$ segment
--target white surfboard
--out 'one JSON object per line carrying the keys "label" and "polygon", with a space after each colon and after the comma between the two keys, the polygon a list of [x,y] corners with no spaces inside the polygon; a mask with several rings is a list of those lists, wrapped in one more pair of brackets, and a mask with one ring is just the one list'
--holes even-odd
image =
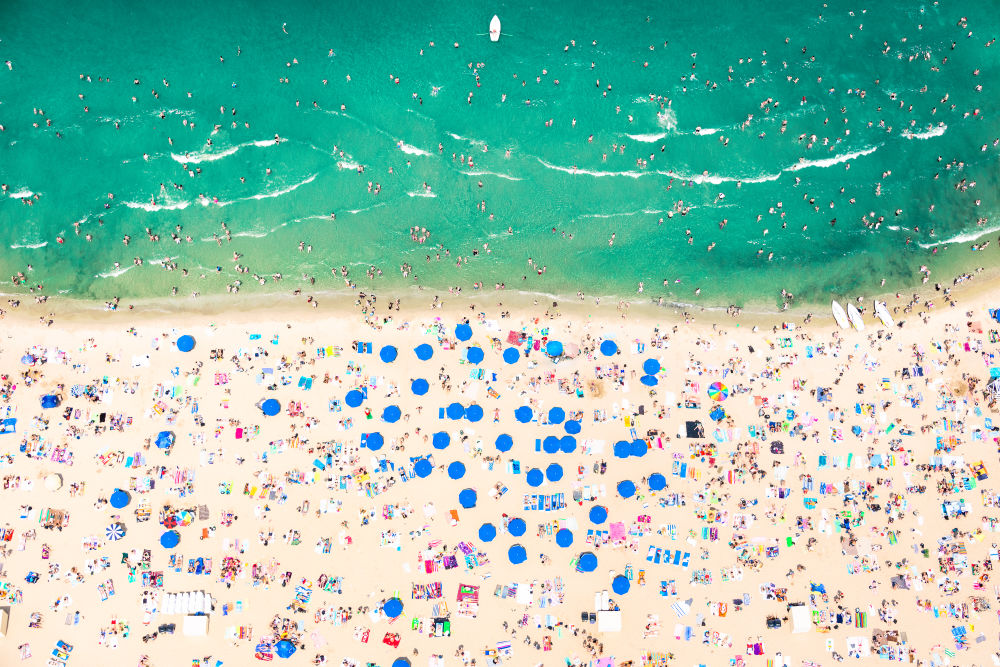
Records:
{"label": "white surfboard", "polygon": [[846,313],[841,305],[836,301],[832,301],[832,311],[834,318],[839,326],[843,329],[847,329],[851,326]]}
{"label": "white surfboard", "polygon": [[875,300],[874,305],[874,309],[876,317],[887,327],[891,327],[895,326],[895,322],[887,308],[886,303]]}
{"label": "white surfboard", "polygon": [[501,29],[501,23],[499,17],[496,15],[494,15],[491,20],[489,28],[489,34],[491,42],[498,42],[500,37]]}
{"label": "white surfboard", "polygon": [[864,323],[860,313],[853,303],[849,303],[847,309],[848,316],[853,327],[859,331],[864,331]]}

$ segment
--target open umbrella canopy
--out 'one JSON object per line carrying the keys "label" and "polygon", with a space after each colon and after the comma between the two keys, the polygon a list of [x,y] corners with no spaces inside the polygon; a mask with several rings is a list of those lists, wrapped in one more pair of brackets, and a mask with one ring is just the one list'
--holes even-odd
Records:
{"label": "open umbrella canopy", "polygon": [[641,383],[646,386],[656,386],[658,383],[658,378],[654,375],[643,375],[640,379]]}
{"label": "open umbrella canopy", "polygon": [[45,477],[44,484],[45,489],[51,491],[55,491],[61,488],[63,484],[63,479],[61,475],[62,474],[54,473]]}
{"label": "open umbrella canopy", "polygon": [[383,606],[383,610],[389,618],[395,618],[401,615],[403,610],[403,602],[398,598],[394,598],[387,600]]}
{"label": "open umbrella canopy", "polygon": [[54,408],[59,406],[61,402],[60,398],[54,394],[48,394],[41,397],[41,407],[45,409]]}
{"label": "open umbrella canopy", "polygon": [[574,538],[573,533],[568,529],[564,528],[557,531],[555,536],[556,544],[562,548],[566,548],[572,545]]}
{"label": "open umbrella canopy", "polygon": [[520,518],[513,518],[508,522],[507,529],[510,534],[516,537],[519,537],[525,534],[527,526],[525,521]]}
{"label": "open umbrella canopy", "polygon": [[409,659],[404,657],[400,657],[392,662],[391,667],[411,667],[411,663]]}
{"label": "open umbrella canopy", "polygon": [[720,405],[710,412],[710,418],[714,421],[718,422],[722,420],[727,416],[725,412]]}
{"label": "open umbrella canopy", "polygon": [[195,339],[189,335],[182,335],[177,340],[177,349],[182,352],[189,352],[193,350],[195,346]]}
{"label": "open umbrella canopy", "polygon": [[658,491],[663,489],[666,485],[666,480],[663,474],[658,473],[654,473],[649,476],[648,481],[651,490]]}
{"label": "open umbrella canopy", "polygon": [[161,546],[167,549],[175,548],[179,544],[180,538],[179,533],[175,530],[168,530],[163,533],[160,538],[160,542]]}
{"label": "open umbrella canopy", "polygon": [[511,436],[507,434],[501,434],[496,438],[495,445],[498,451],[505,452],[510,450],[513,445],[513,441]]}
{"label": "open umbrella canopy", "polygon": [[414,348],[414,352],[418,359],[422,361],[426,361],[430,359],[433,355],[433,350],[432,346],[426,343],[423,343]]}
{"label": "open umbrella canopy", "polygon": [[428,381],[422,378],[419,378],[412,381],[411,386],[411,392],[416,395],[424,395],[428,392],[429,386]]}
{"label": "open umbrella canopy", "polygon": [[162,431],[157,434],[155,441],[156,447],[160,449],[167,449],[173,445],[175,441],[175,436],[173,432],[169,431]]}
{"label": "open umbrella canopy", "polygon": [[545,474],[547,479],[552,482],[557,482],[562,479],[564,474],[562,466],[556,463],[551,463],[546,469]]}
{"label": "open umbrella canopy", "polygon": [[534,487],[540,486],[544,480],[544,475],[540,469],[537,468],[533,468],[526,473],[526,481],[529,486]]}
{"label": "open umbrella canopy", "polygon": [[383,420],[389,423],[395,423],[401,418],[401,411],[399,407],[395,405],[391,405],[384,408],[382,415]]}
{"label": "open umbrella canopy", "polygon": [[345,402],[349,407],[354,408],[359,407],[364,400],[364,393],[355,389],[348,392],[345,398]]}
{"label": "open umbrella canopy", "polygon": [[421,478],[425,478],[430,475],[433,470],[433,466],[428,459],[419,459],[414,465],[414,471],[417,476]]}
{"label": "open umbrella canopy", "polygon": [[552,454],[558,452],[560,444],[559,438],[553,435],[549,435],[543,440],[542,445],[543,450],[545,453]]}
{"label": "open umbrella canopy", "polygon": [[115,522],[106,527],[105,535],[109,541],[117,541],[123,538],[126,532],[124,525],[120,522]]}
{"label": "open umbrella canopy", "polygon": [[508,553],[509,561],[513,564],[519,564],[525,562],[527,559],[527,553],[524,547],[519,544],[515,544],[509,548]]}
{"label": "open umbrella canopy", "polygon": [[384,438],[380,432],[373,432],[362,437],[361,444],[369,449],[373,451],[378,451],[384,444]]}
{"label": "open umbrella canopy", "polygon": [[460,479],[466,474],[466,468],[463,463],[456,461],[448,465],[447,471],[449,478],[455,480]]}
{"label": "open umbrella canopy", "polygon": [[483,361],[484,357],[484,353],[481,347],[477,346],[467,348],[466,357],[469,362],[477,365]]}
{"label": "open umbrella canopy", "polygon": [[577,566],[580,571],[585,572],[592,572],[598,567],[598,559],[594,553],[589,551],[581,554],[578,560]]}
{"label": "open umbrella canopy", "polygon": [[478,422],[483,418],[484,412],[482,407],[476,404],[468,406],[465,410],[465,418],[471,422]]}
{"label": "open umbrella canopy", "polygon": [[514,364],[518,361],[520,357],[520,353],[518,349],[513,347],[509,347],[504,350],[503,355],[503,360],[508,364]]}
{"label": "open umbrella canopy", "polygon": [[457,402],[453,402],[446,407],[446,414],[449,419],[456,420],[461,419],[465,411],[461,403]]}
{"label": "open umbrella canopy", "polygon": [[494,540],[497,534],[496,527],[490,523],[485,523],[481,525],[478,534],[480,540],[484,542],[490,542]]}
{"label": "open umbrella canopy", "polygon": [[462,507],[466,509],[469,509],[476,506],[477,500],[477,494],[473,489],[467,488],[459,493],[459,502]]}
{"label": "open umbrella canopy", "polygon": [[523,423],[530,422],[533,416],[533,413],[530,407],[526,406],[520,406],[515,411],[515,417],[518,422]]}
{"label": "open umbrella canopy", "polygon": [[450,443],[450,435],[446,432],[435,432],[432,437],[432,446],[436,449],[444,449],[448,447]]}
{"label": "open umbrella canopy", "polygon": [[456,325],[455,334],[456,338],[461,341],[465,341],[470,339],[472,335],[472,330],[470,324],[463,324]]}
{"label": "open umbrella canopy", "polygon": [[549,356],[556,357],[562,355],[563,351],[563,344],[559,341],[549,341],[546,346],[546,352]]}
{"label": "open umbrella canopy", "polygon": [[630,447],[630,454],[634,457],[642,457],[646,455],[648,449],[646,441],[641,439],[632,440]]}
{"label": "open umbrella canopy", "polygon": [[624,440],[619,440],[613,447],[613,453],[616,458],[628,458],[631,453],[631,446],[629,442]]}
{"label": "open umbrella canopy", "polygon": [[576,450],[577,443],[576,439],[569,435],[565,435],[560,440],[560,450],[564,453],[571,453]]}
{"label": "open umbrella canopy", "polygon": [[276,416],[281,410],[280,402],[276,399],[271,398],[264,401],[261,405],[261,409],[266,416]]}
{"label": "open umbrella canopy", "polygon": [[600,345],[600,352],[605,356],[611,356],[615,354],[618,350],[618,346],[614,341],[610,340],[604,340]]}
{"label": "open umbrella canopy", "polygon": [[579,434],[581,432],[582,428],[580,421],[576,420],[569,420],[564,423],[564,428],[567,433],[573,435]]}
{"label": "open umbrella canopy", "polygon": [[111,495],[109,501],[112,507],[116,509],[121,509],[125,507],[130,503],[131,497],[129,493],[120,489],[116,489]]}
{"label": "open umbrella canopy", "polygon": [[651,358],[644,361],[643,365],[643,369],[646,374],[650,375],[654,375],[659,372],[661,366],[658,360]]}
{"label": "open umbrella canopy", "polygon": [[390,345],[386,345],[381,348],[379,354],[381,360],[386,363],[391,363],[397,358],[398,354],[396,347]]}
{"label": "open umbrella canopy", "polygon": [[630,583],[628,578],[622,575],[616,575],[612,581],[612,588],[613,592],[619,595],[624,595],[630,590]]}
{"label": "open umbrella canopy", "polygon": [[726,399],[729,394],[729,390],[727,386],[719,382],[713,382],[708,388],[708,394],[711,399],[720,402]]}
{"label": "open umbrella canopy", "polygon": [[286,659],[291,657],[297,650],[294,644],[287,640],[281,640],[274,645],[274,652],[279,658]]}
{"label": "open umbrella canopy", "polygon": [[635,494],[636,490],[635,484],[629,480],[622,480],[617,486],[617,491],[623,498],[627,498],[631,497]]}
{"label": "open umbrella canopy", "polygon": [[558,424],[563,422],[565,418],[565,412],[563,408],[558,407],[554,407],[549,410],[548,417],[549,423],[554,424]]}
{"label": "open umbrella canopy", "polygon": [[602,524],[608,519],[608,513],[606,507],[599,505],[594,505],[589,512],[589,520],[593,523],[598,524]]}

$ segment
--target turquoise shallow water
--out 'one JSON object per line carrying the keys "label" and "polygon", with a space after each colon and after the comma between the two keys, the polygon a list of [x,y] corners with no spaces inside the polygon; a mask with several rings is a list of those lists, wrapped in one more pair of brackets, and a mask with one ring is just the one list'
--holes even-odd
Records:
{"label": "turquoise shallow water", "polygon": [[[917,283],[924,264],[941,280],[967,267],[996,265],[997,240],[1000,46],[990,44],[995,27],[989,3],[880,2],[866,11],[808,3],[762,10],[756,3],[599,3],[504,4],[383,1],[369,6],[293,1],[281,3],[179,3],[154,7],[125,3],[6,3],[0,34],[0,120],[0,181],[8,187],[0,203],[0,262],[4,278],[21,270],[46,293],[100,299],[220,292],[241,279],[241,296],[272,290],[343,288],[342,265],[359,287],[396,290],[415,281],[434,288],[483,284],[560,295],[633,295],[644,281],[644,296],[714,305],[779,302],[782,287],[808,302],[875,291],[884,277],[887,289]],[[494,12],[503,20],[503,38],[492,44],[485,33]],[[432,232],[424,245],[411,240],[413,225]],[[254,275],[283,274],[283,283],[257,284]],[[994,239],[984,253],[969,253],[971,243]],[[27,291],[9,281],[3,291]]]}

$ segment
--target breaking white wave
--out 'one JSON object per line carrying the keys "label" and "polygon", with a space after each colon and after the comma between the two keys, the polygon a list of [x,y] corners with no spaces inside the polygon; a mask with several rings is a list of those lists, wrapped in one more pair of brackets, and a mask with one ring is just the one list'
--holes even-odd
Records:
{"label": "breaking white wave", "polygon": [[155,204],[148,202],[125,202],[125,205],[130,208],[137,209],[142,209],[151,212],[163,210],[180,210],[189,206],[191,202],[185,201],[172,204]]}
{"label": "breaking white wave", "polygon": [[397,144],[398,148],[405,153],[414,155],[423,156],[428,156],[432,155],[429,152],[414,146],[410,145],[406,143],[401,140],[399,140]]}
{"label": "breaking white wave", "polygon": [[135,268],[136,264],[130,264],[111,271],[95,274],[95,277],[104,278],[109,278],[118,277],[122,275],[133,268]]}
{"label": "breaking white wave", "polygon": [[565,173],[594,176],[594,177],[625,176],[636,179],[645,176],[654,174],[657,172],[625,171],[598,171],[576,168],[577,167],[570,168],[551,164],[546,162],[540,158],[535,158],[547,168],[565,172]]}
{"label": "breaking white wave", "polygon": [[260,193],[254,195],[250,198],[258,200],[268,198],[278,197],[291,192],[302,186],[312,182],[318,175],[314,174],[303,181],[292,185],[284,189],[269,193]]}
{"label": "breaking white wave", "polygon": [[337,165],[340,169],[353,170],[357,170],[362,166],[356,163],[345,161],[338,161]]}
{"label": "breaking white wave", "polygon": [[273,139],[261,140],[240,144],[218,151],[208,151],[192,153],[181,155],[171,153],[171,158],[181,164],[197,164],[214,161],[230,156],[245,147],[253,146],[258,147],[266,147],[278,145]]}
{"label": "breaking white wave", "polygon": [[459,141],[463,141],[474,145],[478,147],[483,148],[487,147],[486,142],[481,140],[465,137],[452,132],[448,132],[447,134],[454,139]]}
{"label": "breaking white wave", "polygon": [[675,112],[670,107],[662,112],[657,112],[657,124],[662,128],[668,131],[672,131],[676,129],[677,123],[677,117]]}
{"label": "breaking white wave", "polygon": [[924,140],[943,135],[946,131],[948,126],[943,123],[939,123],[938,125],[923,132],[913,132],[907,129],[902,131],[901,135],[908,139],[915,139]]}
{"label": "breaking white wave", "polygon": [[48,241],[42,241],[44,242],[33,243],[11,244],[9,247],[12,249],[37,249],[42,248],[48,245]]}
{"label": "breaking white wave", "polygon": [[714,128],[696,128],[693,134],[700,135],[713,135],[721,131],[720,129]]}
{"label": "breaking white wave", "polygon": [[149,264],[154,265],[161,265],[165,264],[170,261],[173,261],[179,257],[175,256],[173,257],[168,257],[160,259],[154,259],[149,261]]}
{"label": "breaking white wave", "polygon": [[435,198],[438,196],[434,193],[429,191],[416,191],[414,192],[409,192],[406,194],[410,197],[418,197]]}
{"label": "breaking white wave", "polygon": [[658,133],[656,134],[627,134],[626,136],[633,140],[646,143],[650,143],[658,141],[666,137],[666,133]]}
{"label": "breaking white wave", "polygon": [[986,235],[1000,231],[1000,225],[990,227],[982,227],[966,232],[961,233],[955,236],[933,243],[919,243],[920,248],[931,248],[937,246],[972,242]]}
{"label": "breaking white wave", "polygon": [[32,197],[35,193],[29,190],[21,190],[9,193],[9,198],[20,199],[24,199]]}
{"label": "breaking white wave", "polygon": [[879,148],[875,146],[855,152],[817,160],[808,160],[802,159],[797,163],[782,170],[792,172],[811,167],[822,167],[824,168],[859,158],[875,152]]}
{"label": "breaking white wave", "polygon": [[520,181],[524,179],[506,174],[487,171],[468,171],[462,173],[469,176],[484,176],[482,175],[492,176],[512,181]]}

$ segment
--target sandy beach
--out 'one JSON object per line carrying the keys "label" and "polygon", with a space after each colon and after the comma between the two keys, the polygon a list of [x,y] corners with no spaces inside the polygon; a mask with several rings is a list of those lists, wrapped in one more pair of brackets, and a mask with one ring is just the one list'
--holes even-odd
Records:
{"label": "sandy beach", "polygon": [[879,655],[917,664],[988,664],[998,648],[991,611],[998,594],[988,575],[998,557],[995,537],[996,406],[988,387],[1000,323],[990,320],[985,296],[900,317],[905,326],[887,329],[865,313],[865,331],[840,331],[830,322],[755,328],[740,320],[709,322],[538,309],[530,319],[458,307],[368,314],[253,311],[216,318],[202,315],[58,319],[50,328],[8,315],[0,361],[3,372],[3,590],[8,617],[0,664],[57,664],[245,665],[294,651],[289,664],[410,665],[824,665]]}

